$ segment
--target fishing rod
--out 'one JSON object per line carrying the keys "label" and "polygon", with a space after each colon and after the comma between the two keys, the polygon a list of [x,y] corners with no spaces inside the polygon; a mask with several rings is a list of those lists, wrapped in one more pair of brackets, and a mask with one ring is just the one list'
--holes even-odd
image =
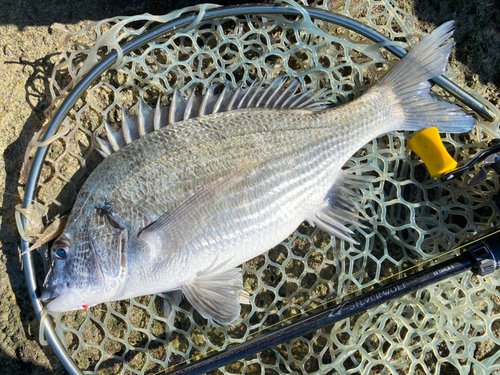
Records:
{"label": "fishing rod", "polygon": [[375,307],[394,299],[399,298],[413,291],[436,283],[447,278],[469,271],[480,276],[487,276],[500,267],[500,230],[494,232],[453,250],[464,249],[461,254],[409,276],[386,285],[339,304],[329,307],[325,311],[315,314],[267,334],[227,348],[217,353],[190,364],[181,366],[177,365],[168,375],[195,374],[203,374],[280,344],[289,341],[333,324],[341,320]]}

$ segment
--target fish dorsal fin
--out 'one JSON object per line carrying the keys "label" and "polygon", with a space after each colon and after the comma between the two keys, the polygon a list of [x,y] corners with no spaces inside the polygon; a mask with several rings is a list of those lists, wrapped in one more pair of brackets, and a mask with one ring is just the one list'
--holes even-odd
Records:
{"label": "fish dorsal fin", "polygon": [[174,90],[170,104],[166,106],[161,105],[159,96],[155,109],[149,107],[141,98],[139,104],[139,112],[136,116],[128,114],[126,110],[122,107],[122,120],[121,129],[116,131],[104,121],[104,128],[109,141],[95,137],[102,157],[107,157],[120,148],[136,139],[165,126],[192,118],[239,109],[250,108],[285,109],[303,108],[318,111],[331,107],[332,103],[316,100],[326,89],[297,92],[300,85],[300,80],[296,79],[291,82],[286,89],[282,89],[288,80],[283,76],[279,76],[266,86],[264,82],[254,83],[248,87],[237,86],[236,88],[226,85],[220,94],[214,94],[214,86],[209,87],[204,95],[198,97],[193,94],[188,98],[184,98],[178,90]]}
{"label": "fish dorsal fin", "polygon": [[367,170],[364,166],[360,168],[352,168],[346,171],[342,171],[326,198],[327,205],[321,208],[306,220],[311,224],[314,225],[336,237],[354,244],[359,244],[351,236],[354,232],[345,226],[348,224],[354,225],[358,227],[367,228],[358,221],[364,219],[355,212],[353,203],[351,198],[361,198],[361,195],[351,188],[367,189],[375,177],[368,175],[355,174],[358,172],[363,172]]}
{"label": "fish dorsal fin", "polygon": [[211,266],[199,274],[192,280],[183,284],[181,289],[184,294],[193,307],[206,319],[210,318],[222,324],[228,324],[234,321],[240,315],[240,298],[239,293],[243,290],[241,269],[236,268],[225,270],[222,268],[228,263],[217,264],[214,262]]}

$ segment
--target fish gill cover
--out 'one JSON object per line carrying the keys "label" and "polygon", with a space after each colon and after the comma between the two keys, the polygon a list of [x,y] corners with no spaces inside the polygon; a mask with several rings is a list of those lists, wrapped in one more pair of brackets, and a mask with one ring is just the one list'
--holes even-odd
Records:
{"label": "fish gill cover", "polygon": [[[373,186],[364,190],[356,208],[368,221],[368,228],[351,227],[359,245],[336,239],[304,223],[280,245],[243,265],[243,287],[250,295],[250,304],[242,306],[241,316],[229,327],[204,319],[184,299],[179,306],[174,305],[168,319],[164,315],[162,294],[103,304],[84,310],[48,315],[72,358],[81,370],[91,373],[156,373],[183,362],[253,337],[265,328],[287,320],[294,320],[322,310],[324,302],[372,288],[390,276],[403,277],[402,271],[448,251],[476,233],[499,224],[492,197],[500,187],[495,174],[473,188],[460,180],[445,184],[430,177],[423,164],[405,149],[406,134],[393,132],[373,140],[356,153],[345,167],[369,165],[375,178]],[[50,149],[41,172],[37,195],[37,209],[32,211],[29,235],[35,234],[46,214],[52,218],[70,209],[80,187],[102,158],[96,150],[96,136],[104,137],[103,119],[118,130],[123,104],[130,113],[137,113],[141,97],[152,108],[160,95],[170,101],[176,87],[187,98],[193,91],[200,96],[213,84],[248,84],[257,81],[271,82],[276,76],[285,74],[299,79],[303,90],[326,88],[320,99],[342,104],[359,96],[398,61],[392,56],[375,47],[367,39],[344,28],[318,21],[248,15],[215,21],[197,21],[185,29],[163,35],[117,60],[118,64],[104,73],[78,100],[65,119],[58,134],[50,140]],[[465,274],[418,291],[317,332],[220,369],[224,373],[367,373],[404,372],[438,374],[447,369],[463,374],[487,373],[496,368],[500,352],[488,352],[488,348],[500,345],[498,280]],[[123,42],[181,13],[162,17],[147,15],[99,21],[76,33],[68,33],[67,42],[51,81],[52,104],[46,113],[49,120],[64,98],[92,65]],[[321,2],[311,4],[360,20],[393,39],[404,40],[412,47],[424,35],[416,29],[410,17],[387,1]],[[451,155],[461,163],[476,154],[492,137],[477,129],[462,135],[445,134],[443,140]],[[40,143],[36,134],[27,150],[25,167],[28,172],[31,154]],[[173,332],[167,343],[166,327]],[[437,90],[444,100],[454,100]],[[202,12],[209,6],[193,9]]]}

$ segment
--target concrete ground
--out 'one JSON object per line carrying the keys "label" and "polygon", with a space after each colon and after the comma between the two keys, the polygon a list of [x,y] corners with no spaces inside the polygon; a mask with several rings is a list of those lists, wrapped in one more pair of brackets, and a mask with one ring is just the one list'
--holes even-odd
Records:
{"label": "concrete ground", "polygon": [[[191,1],[133,0],[115,0],[107,2],[98,0],[77,1],[37,0],[0,0],[0,193],[2,197],[0,239],[0,372],[4,374],[61,374],[66,372],[50,348],[38,344],[38,322],[33,311],[25,283],[19,248],[20,239],[15,225],[14,206],[21,202],[23,187],[19,182],[23,155],[29,141],[35,132],[39,130],[44,122],[43,110],[50,104],[48,81],[53,67],[54,57],[60,52],[64,39],[63,33],[50,27],[56,23],[69,30],[77,30],[94,21],[119,15],[130,15],[143,13],[164,14],[170,10],[195,3]],[[457,20],[455,38],[457,45],[452,64],[457,73],[458,84],[471,88],[500,108],[500,0],[478,0],[471,2],[467,0],[397,0],[396,4],[415,17],[421,30],[429,31],[447,20]]]}

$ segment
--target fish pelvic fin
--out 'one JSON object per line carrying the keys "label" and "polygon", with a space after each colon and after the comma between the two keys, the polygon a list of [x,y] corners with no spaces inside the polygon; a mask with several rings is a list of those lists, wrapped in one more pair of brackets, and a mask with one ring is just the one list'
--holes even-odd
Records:
{"label": "fish pelvic fin", "polygon": [[351,237],[355,233],[346,225],[351,225],[362,228],[367,228],[359,222],[366,219],[356,213],[353,199],[362,199],[362,195],[354,190],[355,188],[364,189],[368,189],[372,183],[375,176],[360,174],[373,169],[369,167],[358,167],[345,170],[340,173],[330,191],[325,199],[325,204],[316,212],[307,219],[310,224],[318,227],[331,235],[350,243],[360,244]]}
{"label": "fish pelvic fin", "polygon": [[437,77],[446,71],[447,61],[454,43],[443,44],[453,33],[452,28],[455,21],[450,21],[440,26],[418,44],[371,89],[366,93],[381,91],[382,95],[389,97],[391,101],[396,101],[396,111],[404,119],[396,125],[392,124],[387,131],[400,130],[420,130],[434,126],[441,132],[452,133],[460,133],[472,130],[474,126],[474,119],[460,110],[458,106],[445,102],[434,100],[429,92],[431,85],[428,80]]}
{"label": "fish pelvic fin", "polygon": [[[164,316],[166,320],[165,332],[166,334],[165,342],[169,343],[172,334],[174,330],[175,313],[173,310],[173,305],[179,306],[181,302],[183,297],[181,290],[173,290],[175,291],[166,292],[163,301],[164,301],[163,308]],[[166,345],[167,354],[166,359],[168,360],[171,354],[170,349],[170,345]]]}
{"label": "fish pelvic fin", "polygon": [[177,88],[173,92],[171,102],[165,106],[161,106],[161,97],[159,97],[155,109],[149,107],[141,97],[139,104],[138,115],[130,115],[122,106],[122,122],[120,130],[115,131],[105,120],[103,126],[108,140],[96,137],[99,152],[105,158],[127,144],[149,133],[166,126],[193,118],[229,111],[248,108],[287,109],[298,108],[318,111],[332,107],[333,103],[317,100],[326,89],[316,90],[312,89],[298,92],[302,82],[298,79],[290,80],[285,76],[279,76],[267,85],[262,81],[247,87],[239,86],[235,88],[226,84],[220,94],[214,94],[216,85],[211,85],[203,96],[195,96],[194,92],[187,98],[183,97]]}
{"label": "fish pelvic fin", "polygon": [[227,262],[216,265],[215,262],[211,266],[201,273],[195,278],[189,282],[183,284],[181,289],[184,294],[193,307],[206,319],[211,318],[221,324],[228,324],[234,321],[240,315],[240,292],[243,290],[241,269],[234,268],[228,270],[220,271]]}

